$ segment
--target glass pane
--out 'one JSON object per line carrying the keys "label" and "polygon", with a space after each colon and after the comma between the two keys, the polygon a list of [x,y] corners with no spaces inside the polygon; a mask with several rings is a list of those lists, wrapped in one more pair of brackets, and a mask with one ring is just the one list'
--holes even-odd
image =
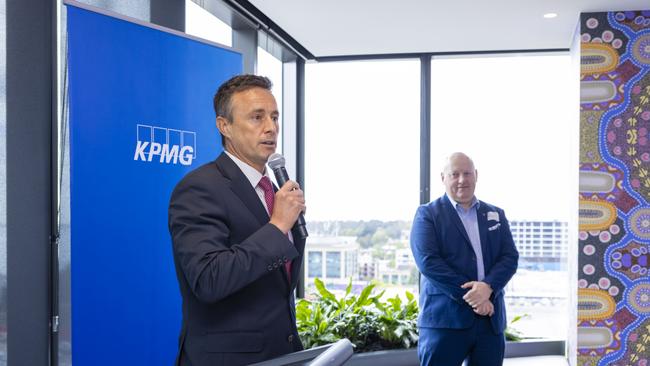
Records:
{"label": "glass pane", "polygon": [[571,75],[570,55],[542,55],[536,56],[432,59],[431,196],[433,200],[445,191],[439,177],[444,159],[450,152],[463,151],[473,158],[478,174],[476,197],[503,208],[510,222],[514,239],[520,253],[519,270],[506,289],[507,310],[509,319],[519,315],[528,315],[522,320],[512,325],[526,337],[567,338],[569,278],[567,270],[568,223],[572,213],[571,204],[577,195],[569,183],[578,163],[571,162],[572,141],[576,141],[574,112],[576,101],[573,96],[574,80]]}
{"label": "glass pane", "polygon": [[231,47],[232,45],[232,29],[225,23],[197,4],[190,0],[185,0],[185,33]]}
{"label": "glass pane", "polygon": [[[386,290],[386,296],[404,295],[405,289],[417,295],[417,270],[410,254],[408,237],[412,219],[419,202],[419,178],[420,64],[418,60],[391,60],[386,61],[331,62],[306,65],[305,120],[305,191],[308,210],[306,216],[310,235],[306,247],[307,252],[314,250],[325,252],[328,263],[325,284],[331,291],[343,293],[351,277],[354,292],[358,292],[372,280],[379,282],[379,287]],[[314,292],[314,277],[308,272],[304,283],[306,296]],[[337,261],[343,277],[329,276]]]}
{"label": "glass pane", "polygon": [[341,252],[327,252],[327,257],[326,278],[341,278]]}
{"label": "glass pane", "polygon": [[317,252],[312,251],[308,253],[308,277],[322,277],[322,252]]}
{"label": "glass pane", "polygon": [[282,109],[283,103],[283,65],[282,61],[276,58],[262,48],[258,47],[257,50],[257,75],[266,76],[272,81],[273,85],[272,91],[277,103],[280,114],[279,124],[280,130],[277,143],[278,148],[276,152],[284,154],[283,143],[283,113]]}
{"label": "glass pane", "polygon": [[7,365],[7,255],[6,218],[6,0],[1,0],[0,3],[0,366]]}
{"label": "glass pane", "polygon": [[66,58],[61,56],[67,54],[67,15],[66,6],[61,3],[60,15],[59,52],[58,58],[60,67],[59,74],[59,108],[58,115],[60,116],[58,133],[59,139],[59,152],[57,165],[59,177],[59,231],[58,268],[59,273],[58,284],[59,327],[58,338],[58,366],[68,366],[72,364],[71,303],[71,258],[70,253],[71,249],[70,216],[70,180],[68,110],[67,67]]}

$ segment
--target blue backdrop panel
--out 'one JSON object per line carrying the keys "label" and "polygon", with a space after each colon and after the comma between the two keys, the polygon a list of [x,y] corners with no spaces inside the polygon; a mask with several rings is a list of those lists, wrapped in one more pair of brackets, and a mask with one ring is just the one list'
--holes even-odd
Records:
{"label": "blue backdrop panel", "polygon": [[180,178],[190,170],[215,158],[222,149],[212,106],[212,96],[221,83],[242,70],[241,55],[230,50],[73,6],[68,6],[68,28],[70,124],[71,190],[72,356],[74,365],[171,365],[175,356],[181,320],[181,302],[172,257],[171,242],[167,227],[167,208],[171,191]]}

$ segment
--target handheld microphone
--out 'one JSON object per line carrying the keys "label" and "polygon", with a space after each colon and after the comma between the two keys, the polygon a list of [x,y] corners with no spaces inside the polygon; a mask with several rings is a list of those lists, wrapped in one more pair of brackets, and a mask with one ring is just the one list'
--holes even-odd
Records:
{"label": "handheld microphone", "polygon": [[[268,162],[269,167],[273,170],[276,180],[281,188],[289,179],[288,173],[285,168],[285,160],[283,156],[278,153],[274,153],[269,157]],[[297,229],[300,239],[304,239],[308,237],[308,233],[306,228],[306,224],[303,213],[300,213],[295,224],[294,223],[294,228]]]}

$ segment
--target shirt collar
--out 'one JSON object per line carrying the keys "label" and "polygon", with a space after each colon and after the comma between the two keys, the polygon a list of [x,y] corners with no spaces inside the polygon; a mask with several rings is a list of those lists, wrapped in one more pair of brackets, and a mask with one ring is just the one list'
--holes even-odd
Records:
{"label": "shirt collar", "polygon": [[479,201],[474,195],[472,203],[467,211],[462,205],[461,205],[452,198],[447,195],[448,198],[452,204],[453,207],[457,210],[463,210],[463,212],[468,211],[474,208],[478,210],[480,202]]}
{"label": "shirt collar", "polygon": [[246,177],[254,188],[256,187],[263,176],[268,176],[268,172],[265,167],[264,174],[262,174],[254,168],[236,157],[232,154],[225,150],[224,151],[234,162],[238,166],[242,172]]}

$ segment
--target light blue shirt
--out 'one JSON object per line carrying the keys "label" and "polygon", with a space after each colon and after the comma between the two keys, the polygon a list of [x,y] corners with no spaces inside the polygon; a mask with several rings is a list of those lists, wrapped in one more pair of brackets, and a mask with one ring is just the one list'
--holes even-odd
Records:
{"label": "light blue shirt", "polygon": [[469,209],[465,209],[462,205],[458,203],[448,196],[448,197],[455,209],[461,221],[470,240],[471,244],[476,256],[477,271],[478,275],[478,280],[482,281],[485,277],[483,260],[477,214],[477,210],[480,204],[475,196]]}

